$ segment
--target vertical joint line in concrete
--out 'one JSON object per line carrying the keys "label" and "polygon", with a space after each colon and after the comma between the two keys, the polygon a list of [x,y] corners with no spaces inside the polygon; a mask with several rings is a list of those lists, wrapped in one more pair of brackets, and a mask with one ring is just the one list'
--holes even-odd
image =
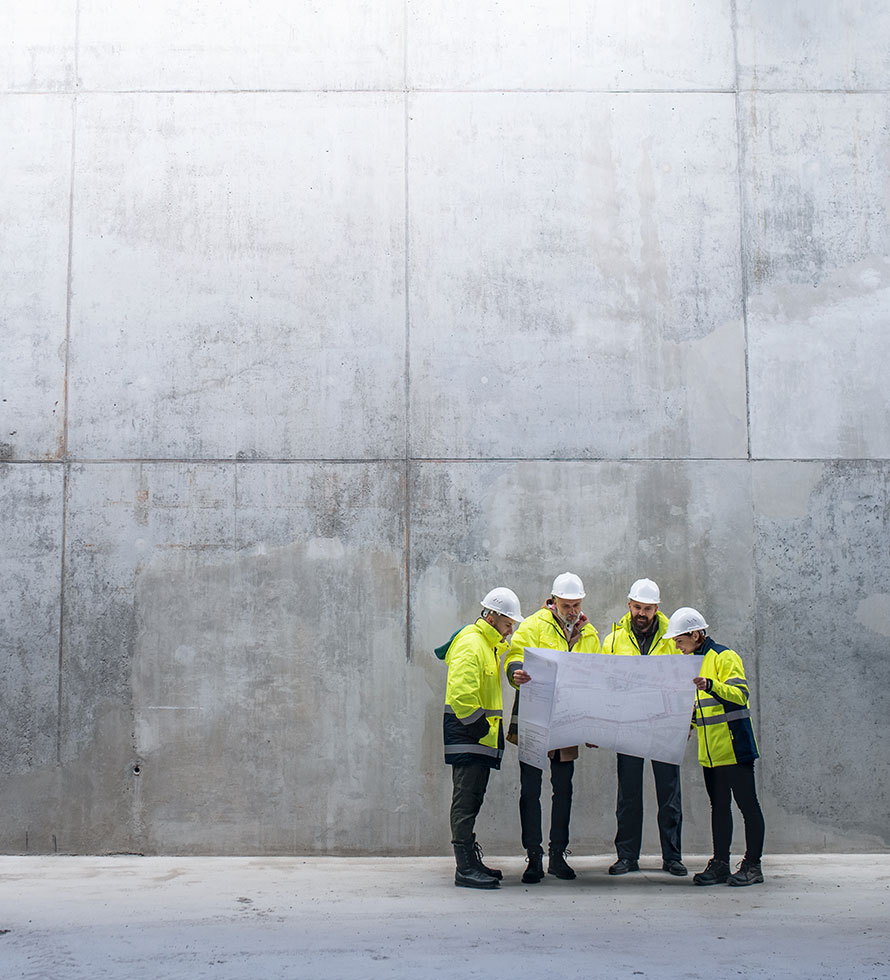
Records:
{"label": "vertical joint line in concrete", "polygon": [[56,730],[56,761],[60,766],[62,759],[63,674],[66,615],[66,591],[67,531],[70,463],[63,460],[62,519],[60,557],[59,623],[59,644],[57,662],[57,707]]}
{"label": "vertical joint line in concrete", "polygon": [[73,245],[74,211],[78,101],[78,96],[75,92],[72,102],[70,164],[69,185],[69,203],[66,281],[65,331],[64,338],[64,370],[63,381],[61,455],[63,462],[68,460],[68,446],[69,424],[68,410],[69,402],[69,379],[72,297]]}
{"label": "vertical joint line in concrete", "polygon": [[[742,122],[742,112],[738,39],[738,0],[731,0],[731,20],[734,68],[734,94],[737,149],[737,174],[739,221],[739,249],[744,351],[746,415],[746,442],[748,466],[748,481],[751,504],[752,544],[754,559],[751,564],[751,592],[756,607],[757,581],[756,562],[757,541],[753,526],[755,522],[754,503],[754,478],[751,447],[751,414],[750,361],[747,299],[749,287],[746,263],[745,238],[746,219],[745,202],[745,172],[746,150]],[[754,693],[758,717],[762,705],[760,684],[761,666],[758,657]],[[755,623],[755,649],[759,651],[760,647],[756,624],[756,611],[754,611]]]}
{"label": "vertical joint line in concrete", "polygon": [[[69,204],[66,281],[66,297],[62,405],[62,429],[59,455],[63,469],[60,557],[59,626],[59,644],[57,662],[57,696],[56,757],[57,763],[61,763],[63,686],[62,682],[64,654],[66,615],[66,593],[67,531],[70,465],[68,448],[69,422],[69,384],[71,329],[73,249],[74,201],[78,97],[76,93],[72,97],[70,170],[69,177]],[[77,73],[77,36],[75,42],[75,80]],[[76,13],[79,19],[79,2]]]}
{"label": "vertical joint line in concrete", "polygon": [[411,549],[410,545],[411,523],[411,469],[410,450],[411,434],[410,417],[411,395],[411,369],[410,346],[411,333],[410,310],[410,212],[409,183],[409,136],[410,114],[407,70],[408,28],[408,2],[405,0],[403,8],[403,100],[404,124],[403,128],[404,148],[404,272],[404,398],[404,521],[405,633],[405,651],[406,663],[411,661]]}
{"label": "vertical joint line in concrete", "polygon": [[740,93],[740,70],[738,44],[738,0],[731,0],[731,23],[733,46],[735,119],[737,147],[737,181],[739,217],[739,247],[741,298],[741,308],[743,328],[746,414],[746,458],[751,461],[751,413],[750,364],[747,299],[749,286],[746,266],[745,231],[746,221],[744,184],[745,178],[745,161],[746,157],[742,123],[742,109]]}

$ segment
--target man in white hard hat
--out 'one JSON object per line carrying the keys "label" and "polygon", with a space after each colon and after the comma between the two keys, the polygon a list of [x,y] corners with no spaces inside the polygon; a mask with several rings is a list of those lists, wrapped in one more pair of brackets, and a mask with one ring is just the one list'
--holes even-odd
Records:
{"label": "man in white hard hat", "polygon": [[[728,884],[734,886],[746,886],[764,882],[761,863],[764,840],[764,819],[756,793],[754,764],[759,755],[748,708],[749,690],[741,657],[734,650],[713,641],[707,634],[708,625],[701,613],[692,607],[682,607],[671,615],[666,633],[684,653],[703,657],[699,673],[693,680],[696,690],[694,722],[698,733],[699,760],[711,805],[713,855],[704,871],[692,876],[696,885]],[[730,874],[730,850],[733,828],[731,801],[733,797],[743,816],[746,844],[745,854],[736,872]]]}
{"label": "man in white hard hat", "polygon": [[[673,641],[666,636],[668,618],[659,610],[660,592],[658,585],[647,577],[634,582],[628,594],[628,611],[603,642],[603,654],[650,656],[680,653]],[[642,842],[643,814],[643,758],[617,753],[618,786],[616,811],[617,829],[615,840],[617,859],[609,868],[609,875],[619,875],[639,870],[639,858]],[[686,876],[688,872],[682,861],[681,846],[682,813],[680,766],[652,760],[658,808],[657,818],[663,861],[663,870],[677,876]]]}
{"label": "man in white hard hat", "polygon": [[[532,678],[523,668],[524,647],[597,654],[600,649],[598,633],[581,609],[585,593],[581,578],[567,571],[557,576],[544,606],[526,619],[516,630],[504,663],[504,670],[511,684],[517,690],[508,738],[515,742],[518,731],[519,687]],[[578,746],[549,751],[552,798],[550,827],[548,873],[562,879],[574,879],[577,875],[564,859],[568,846],[573,784],[574,761],[578,756]],[[520,810],[522,845],[527,853],[527,867],[522,877],[523,883],[537,883],[544,877],[543,864],[541,801],[542,770],[520,761]]]}
{"label": "man in white hard hat", "polygon": [[491,770],[500,768],[504,745],[499,657],[504,643],[522,620],[519,599],[509,588],[495,588],[484,597],[480,614],[476,621],[456,633],[443,656],[448,668],[443,724],[445,762],[452,767],[453,794],[450,815],[452,841],[456,862],[455,885],[485,889],[498,888],[502,872],[487,867],[481,862],[482,852],[474,833],[475,821],[483,802]]}

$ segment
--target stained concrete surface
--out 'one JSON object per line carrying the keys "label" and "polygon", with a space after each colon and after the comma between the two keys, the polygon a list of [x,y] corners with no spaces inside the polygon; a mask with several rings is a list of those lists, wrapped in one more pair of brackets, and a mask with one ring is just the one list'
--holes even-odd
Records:
{"label": "stained concrete surface", "polygon": [[890,12],[883,0],[858,0],[821,6],[784,0],[738,0],[735,4],[738,69],[741,86],[765,89],[812,89],[852,91],[885,88],[890,82],[890,53],[886,41],[890,26]]}
{"label": "stained concrete surface", "polygon": [[69,98],[55,95],[28,99],[0,97],[0,131],[16,135],[3,154],[4,186],[10,190],[0,196],[0,223],[3,235],[0,256],[0,304],[2,308],[3,352],[0,367],[0,459],[56,459],[60,455],[64,426],[66,273],[68,258],[68,212],[70,193],[72,106]]}
{"label": "stained concrete surface", "polygon": [[493,0],[457,0],[446,13],[435,3],[411,3],[408,8],[408,81],[419,89],[547,90],[578,89],[608,90],[647,89],[696,90],[729,88],[732,84],[732,12],[730,2],[699,4],[692,0],[668,0],[658,5],[577,2],[573,0],[555,6],[543,0],[520,0],[506,5]]}
{"label": "stained concrete surface", "polygon": [[[411,455],[420,457],[471,458],[733,458],[745,453],[744,328],[738,311],[742,289],[739,264],[737,163],[734,98],[710,93],[684,96],[680,112],[675,94],[445,94],[413,96],[410,129]],[[720,374],[717,387],[689,383]],[[701,290],[702,265],[708,265],[709,288]]]}
{"label": "stained concrete surface", "polygon": [[[68,441],[72,454],[87,458],[239,458],[334,459],[393,458],[404,445],[404,216],[403,107],[391,94],[245,93],[235,99],[219,93],[100,95],[81,107],[74,193],[80,216],[74,227]],[[307,227],[319,231],[307,245]]]}
{"label": "stained concrete surface", "polygon": [[[602,632],[623,612],[628,584],[644,573],[661,581],[666,608],[692,602],[746,658],[763,757],[757,775],[771,840],[785,850],[887,850],[888,772],[861,744],[885,745],[888,578],[890,407],[883,375],[888,279],[890,16],[878,0],[843,0],[830,8],[768,0],[499,2],[223,0],[209,9],[167,0],[9,0],[0,6],[0,122],[8,137],[0,186],[0,411],[2,603],[0,850],[23,852],[444,854],[448,783],[440,752],[444,669],[429,651],[475,613],[479,597],[496,582],[514,586],[533,609],[553,575],[570,566],[589,582],[586,610]],[[615,758],[590,752],[578,769],[574,837],[583,853],[606,854],[614,831]],[[494,852],[517,841],[515,754],[494,781],[482,830]],[[683,770],[687,850],[708,845],[707,804],[692,754]]]}
{"label": "stained concrete surface", "polygon": [[[498,892],[454,888],[451,859],[143,858],[0,858],[0,950],[4,976],[12,980],[354,980],[390,977],[433,977],[458,980],[496,976],[544,976],[570,980],[692,980],[741,977],[768,980],[884,980],[890,973],[887,921],[890,904],[890,855],[767,856],[764,865],[766,883],[748,888],[700,887],[661,872],[659,859],[643,857],[643,872],[611,879],[606,872],[611,857],[572,858],[580,877],[570,883],[548,878],[534,887],[520,884],[522,863],[515,857],[489,859],[503,868],[506,877]],[[703,866],[704,859],[689,860],[692,871]]]}

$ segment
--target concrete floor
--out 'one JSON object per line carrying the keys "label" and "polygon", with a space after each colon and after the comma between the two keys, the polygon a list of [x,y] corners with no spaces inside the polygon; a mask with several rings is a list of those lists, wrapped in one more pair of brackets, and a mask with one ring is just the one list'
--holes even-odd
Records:
{"label": "concrete floor", "polygon": [[[643,872],[612,879],[605,872],[612,857],[570,858],[580,875],[573,883],[549,878],[534,887],[520,884],[521,859],[486,857],[487,864],[502,866],[506,879],[498,892],[454,888],[449,859],[0,857],[0,972],[4,980],[178,980],[248,980],[410,977],[414,980],[516,977],[598,980],[698,978],[800,978],[804,980],[884,980],[890,976],[890,854],[873,855],[769,856],[764,864],[766,884],[746,888],[700,887],[660,872],[660,859],[643,859]],[[691,871],[703,868],[704,858],[688,858]]]}

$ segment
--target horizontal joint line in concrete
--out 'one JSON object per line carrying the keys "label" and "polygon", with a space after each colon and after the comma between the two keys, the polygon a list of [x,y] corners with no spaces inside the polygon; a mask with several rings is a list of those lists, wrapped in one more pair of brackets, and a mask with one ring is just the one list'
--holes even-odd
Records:
{"label": "horizontal joint line in concrete", "polygon": [[61,459],[32,458],[28,459],[0,459],[0,465],[63,465],[176,464],[217,465],[221,464],[252,465],[338,464],[407,463],[452,463],[593,462],[598,463],[623,462],[745,462],[766,463],[775,462],[798,463],[889,463],[890,457],[872,456],[864,457],[752,457],[745,456],[725,457],[637,456],[627,457],[609,456],[541,457],[446,457],[392,456],[362,458],[358,457],[340,458],[318,457],[285,458],[181,457],[138,457],[104,458],[69,457]]}
{"label": "horizontal joint line in concrete", "polygon": [[24,97],[47,96],[66,97],[100,95],[245,95],[262,94],[279,95],[320,94],[343,95],[365,94],[398,95],[408,94],[417,95],[494,95],[517,94],[540,95],[562,94],[595,95],[696,95],[707,94],[730,95],[888,95],[889,88],[768,88],[762,87],[716,88],[517,88],[411,88],[395,87],[391,88],[239,88],[219,89],[201,88],[59,89],[31,90],[12,90],[0,93],[5,97]]}
{"label": "horizontal joint line in concrete", "polygon": [[736,94],[735,88],[625,88],[443,88],[393,87],[385,88],[170,88],[72,89],[15,91],[3,94],[24,96],[47,95],[64,96],[164,94],[215,95],[290,94],[339,94],[343,95],[362,94],[417,94],[480,95],[527,94],[533,95],[566,94],[598,94],[611,95],[634,94],[663,94],[667,95],[700,94]]}

